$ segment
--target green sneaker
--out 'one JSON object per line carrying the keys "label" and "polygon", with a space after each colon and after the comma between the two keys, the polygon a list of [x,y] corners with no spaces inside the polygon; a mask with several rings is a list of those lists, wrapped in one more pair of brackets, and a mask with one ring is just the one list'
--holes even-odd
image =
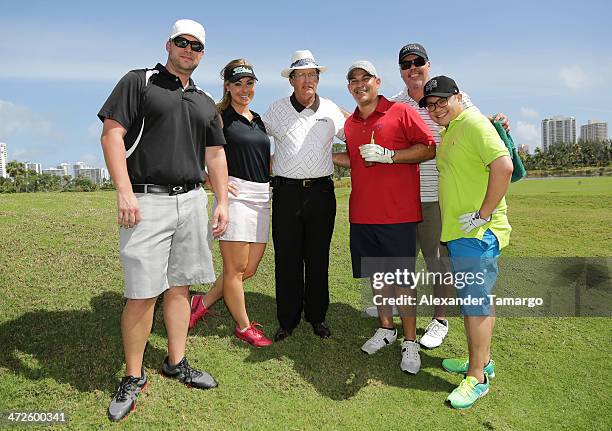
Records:
{"label": "green sneaker", "polygon": [[[442,362],[442,367],[447,371],[453,373],[462,374],[466,374],[468,370],[469,366],[469,359],[444,359]],[[495,369],[494,371],[495,363],[491,358],[489,362],[484,368],[483,370],[490,378],[495,378]]]}
{"label": "green sneaker", "polygon": [[485,373],[485,383],[480,384],[476,378],[472,376],[467,376],[459,385],[459,386],[452,391],[447,398],[453,408],[458,409],[468,409],[480,398],[486,395],[489,391],[489,379]]}

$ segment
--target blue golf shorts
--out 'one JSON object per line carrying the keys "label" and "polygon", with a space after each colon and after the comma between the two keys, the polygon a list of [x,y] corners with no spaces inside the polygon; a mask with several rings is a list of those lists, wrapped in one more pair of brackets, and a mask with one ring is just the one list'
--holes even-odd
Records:
{"label": "blue golf shorts", "polygon": [[496,237],[491,230],[486,230],[482,240],[475,238],[465,238],[449,241],[447,245],[453,273],[457,297],[470,302],[469,304],[464,303],[460,305],[461,313],[465,316],[487,316],[492,315],[489,295],[491,295],[498,275],[498,268],[497,261],[500,254],[499,243]]}

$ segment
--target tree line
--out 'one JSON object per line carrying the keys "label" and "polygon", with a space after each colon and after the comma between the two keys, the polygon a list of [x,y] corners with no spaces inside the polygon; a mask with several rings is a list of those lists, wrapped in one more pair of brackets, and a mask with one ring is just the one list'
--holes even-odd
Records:
{"label": "tree line", "polygon": [[4,178],[0,177],[0,193],[41,192],[61,191],[66,192],[91,191],[113,189],[112,182],[105,180],[99,185],[92,181],[90,178],[81,176],[74,178],[67,175],[61,176],[57,176],[46,173],[39,174],[35,171],[25,169],[25,164],[17,161],[12,161],[7,164],[6,168],[9,178]]}
{"label": "tree line", "polygon": [[[603,141],[579,141],[574,144],[561,143],[550,146],[546,152],[537,146],[533,154],[529,154],[519,150],[519,154],[527,171],[532,170],[553,170],[573,168],[596,167],[608,167],[612,162],[612,140],[605,140]],[[350,176],[350,169],[336,166],[334,172],[334,177],[339,178]],[[344,143],[333,143],[333,152],[346,151]]]}
{"label": "tree line", "polygon": [[548,170],[568,168],[597,167],[605,167],[610,165],[612,161],[612,140],[605,140],[603,141],[579,141],[575,144],[565,143],[554,144],[544,151],[538,147],[533,154],[527,154],[521,151],[519,153],[527,170]]}
{"label": "tree line", "polygon": [[[532,155],[519,150],[520,156],[527,170],[549,170],[571,168],[594,167],[605,167],[610,165],[612,161],[612,139],[603,141],[580,141],[574,144],[563,143],[552,145],[546,152],[537,147]],[[80,176],[75,178],[66,175],[62,177],[49,174],[39,174],[31,170],[27,170],[22,162],[12,161],[7,164],[7,171],[9,178],[0,178],[0,193],[33,192],[66,191],[83,191],[110,190],[114,188],[111,181],[105,180],[99,185],[95,183],[89,178]],[[334,172],[335,178],[342,178],[350,175],[350,169],[336,166]],[[333,152],[345,151],[344,144],[333,143]]]}

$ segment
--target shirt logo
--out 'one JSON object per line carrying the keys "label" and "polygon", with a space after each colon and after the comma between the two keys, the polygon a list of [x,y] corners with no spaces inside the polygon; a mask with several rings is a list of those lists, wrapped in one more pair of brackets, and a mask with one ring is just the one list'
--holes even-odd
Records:
{"label": "shirt logo", "polygon": [[323,122],[327,123],[328,121],[328,119],[326,118],[317,118],[316,121],[319,122]]}

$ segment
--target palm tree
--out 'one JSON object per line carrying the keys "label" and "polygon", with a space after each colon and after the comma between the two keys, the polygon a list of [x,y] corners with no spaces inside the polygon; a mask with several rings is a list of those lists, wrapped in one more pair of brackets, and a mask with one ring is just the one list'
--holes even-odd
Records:
{"label": "palm tree", "polygon": [[9,162],[6,166],[6,170],[10,177],[14,179],[18,176],[20,176],[24,175],[26,171],[25,169],[25,165],[22,163],[15,160]]}
{"label": "palm tree", "polygon": [[26,171],[23,163],[14,160],[7,163],[6,170],[10,178],[12,178],[15,190],[15,192],[21,192],[21,187],[22,179]]}

